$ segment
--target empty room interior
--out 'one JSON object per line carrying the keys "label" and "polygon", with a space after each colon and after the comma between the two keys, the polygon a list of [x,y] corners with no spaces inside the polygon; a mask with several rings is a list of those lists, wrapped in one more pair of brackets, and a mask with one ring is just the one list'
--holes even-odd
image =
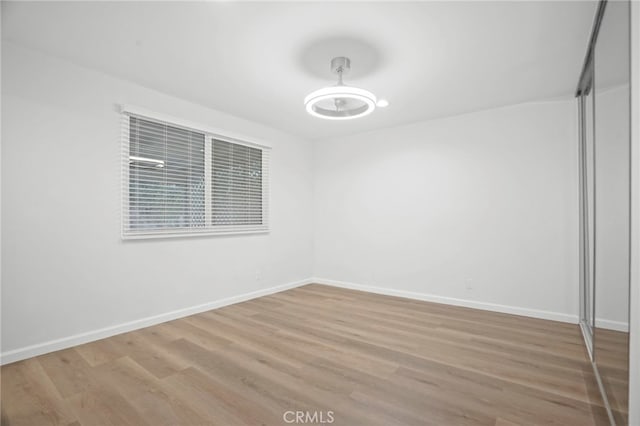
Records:
{"label": "empty room interior", "polygon": [[449,425],[640,425],[640,3],[635,0],[570,1],[470,1],[377,2],[1,1],[1,426],[336,425],[354,426]]}

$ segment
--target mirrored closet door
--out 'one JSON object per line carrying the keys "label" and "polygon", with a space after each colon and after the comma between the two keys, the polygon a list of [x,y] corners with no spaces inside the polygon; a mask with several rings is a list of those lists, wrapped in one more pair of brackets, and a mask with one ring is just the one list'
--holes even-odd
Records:
{"label": "mirrored closet door", "polygon": [[630,11],[628,1],[600,2],[597,12],[592,37],[577,93],[580,122],[579,158],[580,172],[580,314],[581,326],[593,364],[596,377],[612,424],[626,425],[628,406],[628,352],[630,233],[630,55],[629,45]]}
{"label": "mirrored closet door", "polygon": [[590,356],[593,355],[594,310],[595,245],[594,241],[595,217],[594,213],[595,207],[594,201],[595,197],[594,126],[594,99],[592,87],[593,77],[593,63],[589,62],[586,68],[587,83],[583,93],[578,97],[580,120],[579,160],[580,204],[580,279],[581,283],[580,290],[580,324]]}

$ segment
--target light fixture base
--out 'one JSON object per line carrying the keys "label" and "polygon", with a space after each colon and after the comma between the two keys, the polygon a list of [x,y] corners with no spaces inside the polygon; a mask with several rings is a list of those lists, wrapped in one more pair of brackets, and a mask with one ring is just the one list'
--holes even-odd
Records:
{"label": "light fixture base", "polygon": [[347,74],[350,70],[350,59],[346,57],[336,57],[331,60],[331,70],[334,74],[341,75]]}

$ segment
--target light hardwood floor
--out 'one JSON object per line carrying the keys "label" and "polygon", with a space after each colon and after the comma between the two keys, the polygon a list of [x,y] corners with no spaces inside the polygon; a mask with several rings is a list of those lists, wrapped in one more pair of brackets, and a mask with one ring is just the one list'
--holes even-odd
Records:
{"label": "light hardwood floor", "polygon": [[333,425],[499,425],[538,424],[579,425],[608,424],[578,329],[575,325],[449,306],[317,285],[310,285],[15,363],[2,367],[2,425],[216,425],[284,425],[283,413],[296,410],[322,413],[322,421],[334,420]]}

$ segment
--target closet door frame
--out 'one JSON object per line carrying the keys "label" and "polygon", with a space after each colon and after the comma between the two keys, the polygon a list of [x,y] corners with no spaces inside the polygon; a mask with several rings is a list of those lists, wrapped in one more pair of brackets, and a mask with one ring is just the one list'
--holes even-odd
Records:
{"label": "closet door frame", "polygon": [[[595,264],[595,234],[595,199],[596,195],[595,190],[595,97],[592,89],[594,68],[593,56],[591,56],[583,71],[582,80],[583,85],[577,98],[579,117],[579,168],[579,261],[580,265],[579,276],[579,291],[580,303],[579,322],[591,362],[594,361],[595,298]],[[590,110],[591,121],[588,120]],[[591,176],[589,172],[589,166],[591,166]]]}

